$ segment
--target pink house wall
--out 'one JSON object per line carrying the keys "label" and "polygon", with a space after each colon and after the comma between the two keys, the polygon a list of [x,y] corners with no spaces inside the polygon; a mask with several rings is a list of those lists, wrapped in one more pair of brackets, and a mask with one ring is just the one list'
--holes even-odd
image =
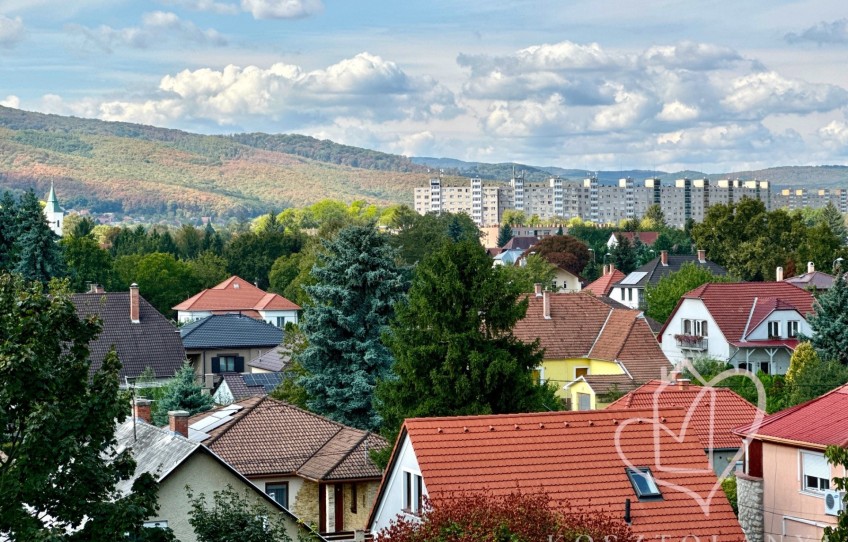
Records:
{"label": "pink house wall", "polygon": [[[824,495],[802,490],[801,471],[801,449],[791,446],[763,442],[763,486],[764,530],[765,540],[804,542],[819,542],[822,538],[824,526],[836,524],[836,516],[824,515]],[[844,469],[840,467],[831,467],[831,476],[844,476]]]}

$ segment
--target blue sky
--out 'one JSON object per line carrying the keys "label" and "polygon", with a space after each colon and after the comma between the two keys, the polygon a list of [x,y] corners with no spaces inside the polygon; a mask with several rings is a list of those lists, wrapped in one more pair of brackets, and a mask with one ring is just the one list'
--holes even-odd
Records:
{"label": "blue sky", "polygon": [[848,157],[848,4],[844,0],[800,1],[763,0],[695,2],[611,0],[515,1],[245,0],[0,0],[0,104],[29,110],[143,123],[207,133],[252,131],[305,134],[394,153],[498,162],[510,161],[584,169],[654,168],[672,170],[691,168],[713,173],[781,165],[846,164]]}

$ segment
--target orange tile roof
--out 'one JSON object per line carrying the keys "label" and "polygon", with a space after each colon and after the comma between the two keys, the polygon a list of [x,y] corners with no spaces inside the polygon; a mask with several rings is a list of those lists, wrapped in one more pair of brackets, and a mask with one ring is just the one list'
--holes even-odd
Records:
{"label": "orange tile roof", "polygon": [[272,310],[301,310],[300,306],[277,294],[265,292],[247,281],[237,276],[233,276],[213,287],[202,291],[172,308],[178,311],[211,311],[222,312]]}
{"label": "orange tile roof", "polygon": [[614,269],[612,273],[607,273],[585,287],[583,290],[592,292],[597,296],[607,296],[612,289],[613,285],[626,277],[624,273],[617,269]]}
{"label": "orange tile roof", "polygon": [[[232,415],[231,420],[207,432],[210,437],[202,442],[246,477],[293,474],[314,480],[380,479],[382,472],[368,457],[367,450],[387,446],[386,441],[377,435],[359,429],[351,428],[289,404],[266,396],[249,398],[232,404],[243,408]],[[191,425],[210,415],[209,411],[195,415],[188,420]]]}
{"label": "orange tile roof", "polygon": [[[700,299],[713,317],[725,338],[729,341],[744,340],[746,328],[758,298],[773,298],[780,301],[781,307],[792,306],[804,317],[813,311],[813,294],[787,282],[741,282],[739,283],[708,283],[684,294],[672,313],[672,317],[684,299]],[[666,327],[674,320],[670,317],[659,334],[660,341]]]}
{"label": "orange tile roof", "polygon": [[[555,501],[568,501],[572,507],[622,518],[626,499],[631,499],[632,529],[635,534],[653,538],[663,536],[678,540],[693,536],[718,542],[743,541],[744,536],[734,514],[709,465],[701,443],[693,433],[680,433],[685,418],[682,409],[668,409],[655,414],[650,410],[565,412],[410,419],[405,421],[398,443],[406,436],[411,440],[429,496],[436,502],[442,496],[464,491],[486,491],[497,494],[543,490]],[[639,501],[626,473],[626,466],[649,467],[662,493],[662,500]],[[655,432],[655,423],[663,425],[680,439],[665,431]]]}
{"label": "orange tile roof", "polygon": [[691,413],[691,426],[700,439],[704,449],[735,449],[741,447],[741,438],[733,433],[733,429],[744,424],[751,424],[761,412],[753,405],[728,388],[704,387],[690,384],[685,386],[666,381],[652,380],[609,405],[607,409],[649,409],[682,408]]}
{"label": "orange tile roof", "polygon": [[550,293],[550,319],[543,318],[543,297],[531,295],[526,316],[514,326],[513,332],[516,337],[525,342],[530,342],[538,338],[545,351],[545,359],[587,358],[621,362],[636,384],[662,377],[662,368],[671,369],[671,365],[654,336],[647,321],[638,310],[614,308],[588,293]]}

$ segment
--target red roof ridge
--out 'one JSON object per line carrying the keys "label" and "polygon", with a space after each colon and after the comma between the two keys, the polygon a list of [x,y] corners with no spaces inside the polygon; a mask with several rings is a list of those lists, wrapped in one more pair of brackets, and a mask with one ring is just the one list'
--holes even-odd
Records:
{"label": "red roof ridge", "polygon": [[[371,435],[371,431],[363,431],[363,434],[359,440],[352,446],[348,450],[336,463],[333,467],[327,470],[325,477],[329,477],[363,442]],[[322,450],[338,433],[334,434],[319,450]],[[348,428],[352,430],[357,428]]]}

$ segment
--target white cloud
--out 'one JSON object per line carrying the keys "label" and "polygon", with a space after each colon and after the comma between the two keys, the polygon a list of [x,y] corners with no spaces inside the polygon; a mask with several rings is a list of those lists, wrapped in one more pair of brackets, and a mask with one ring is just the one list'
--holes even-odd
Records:
{"label": "white cloud", "polygon": [[13,95],[9,95],[4,99],[0,101],[0,105],[7,107],[14,108],[20,108],[20,100],[18,96]]}
{"label": "white cloud", "polygon": [[230,3],[213,0],[162,0],[165,5],[175,6],[196,11],[209,12],[220,14],[234,15],[240,12],[238,5]]}
{"label": "white cloud", "polygon": [[756,118],[761,118],[769,114],[796,113],[806,113],[833,110],[848,104],[848,91],[835,85],[813,84],[798,80],[787,79],[773,71],[742,75],[729,84],[729,92],[722,102],[730,111]]}
{"label": "white cloud", "polygon": [[170,41],[187,42],[202,45],[222,46],[227,45],[227,39],[215,29],[202,30],[190,21],[184,21],[172,12],[155,11],[143,14],[141,25],[133,27],[115,28],[105,25],[93,28],[77,24],[68,25],[66,29],[72,33],[81,34],[87,42],[96,46],[103,51],[110,52],[115,48],[122,46],[136,48],[146,48],[161,45]]}
{"label": "white cloud", "polygon": [[21,17],[10,18],[4,15],[0,14],[0,48],[11,48],[24,39],[25,33],[24,25]]}
{"label": "white cloud", "polygon": [[827,22],[823,21],[813,26],[806,29],[799,34],[791,33],[785,35],[785,40],[790,43],[812,42],[820,45],[827,44],[848,44],[848,19],[844,18],[831,22]]}
{"label": "white cloud", "polygon": [[818,135],[825,145],[832,148],[848,151],[848,126],[847,122],[834,120],[818,130]]}
{"label": "white cloud", "polygon": [[715,70],[729,67],[743,60],[737,52],[730,48],[711,44],[688,42],[682,42],[677,44],[668,46],[654,46],[645,51],[640,57],[641,62],[648,66],[662,66],[668,68],[695,70]]}
{"label": "white cloud", "polygon": [[304,18],[319,13],[324,9],[321,0],[241,0],[241,6],[243,10],[252,14],[255,19],[291,19]]}
{"label": "white cloud", "polygon": [[657,115],[657,119],[670,122],[678,122],[694,120],[698,117],[699,112],[697,107],[690,106],[676,100],[672,102],[664,104],[661,112]]}

